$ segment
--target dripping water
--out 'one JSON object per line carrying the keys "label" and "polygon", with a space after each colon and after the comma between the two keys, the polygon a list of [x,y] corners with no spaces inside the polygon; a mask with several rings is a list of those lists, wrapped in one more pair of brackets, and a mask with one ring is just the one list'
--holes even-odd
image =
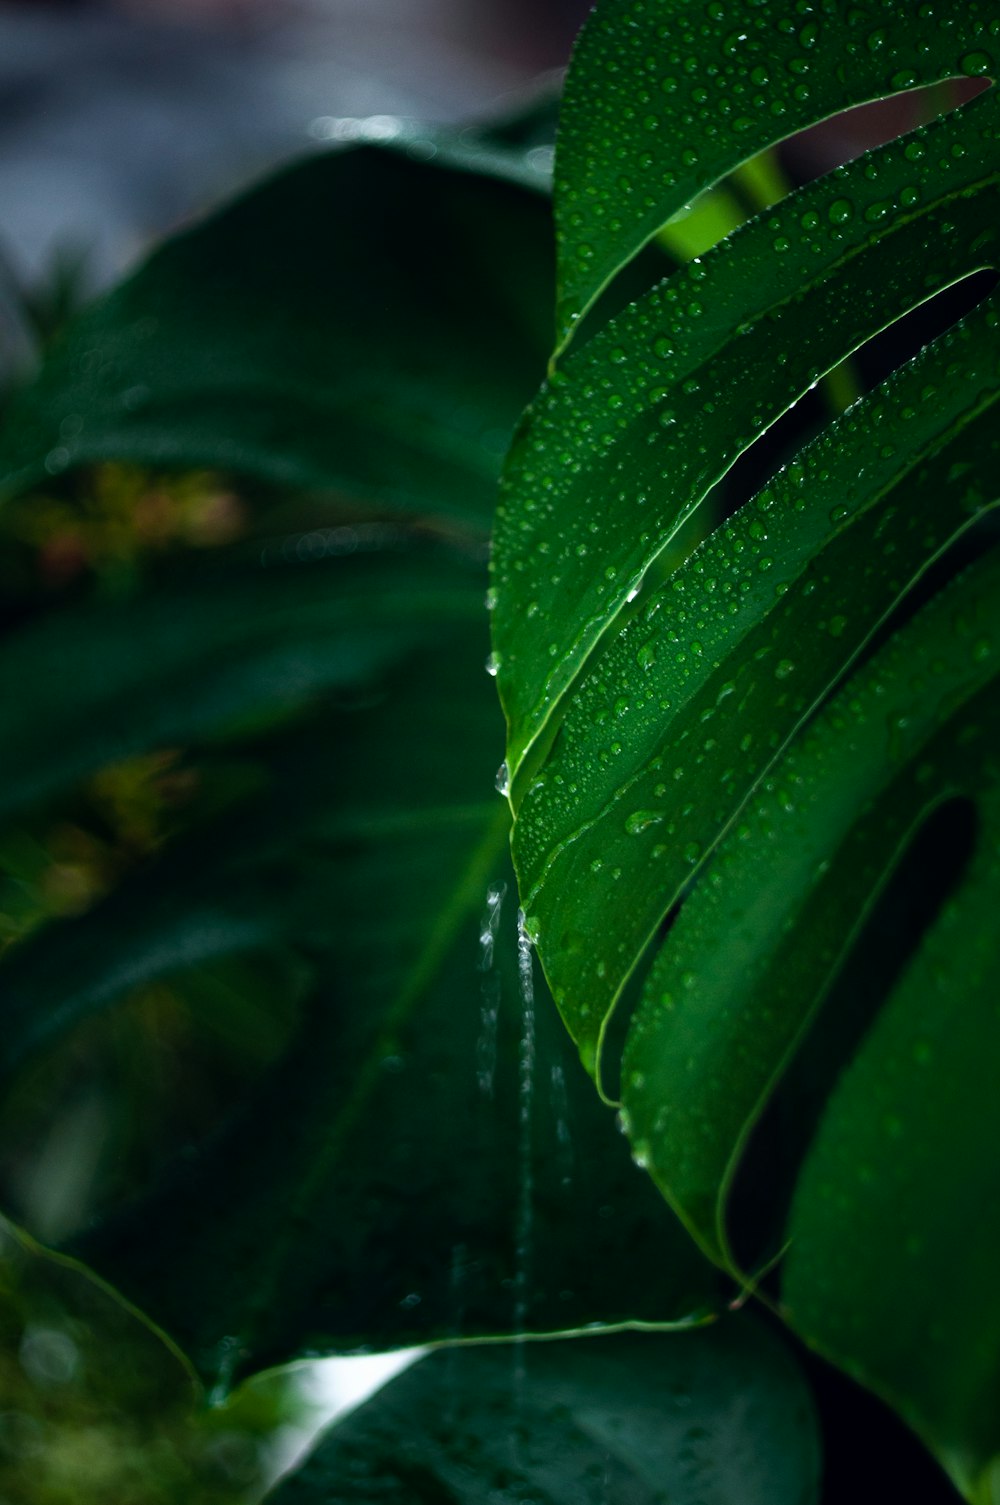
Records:
{"label": "dripping water", "polygon": [[481,975],[481,1025],[476,1047],[476,1064],[477,1082],[480,1093],[487,1098],[493,1098],[497,1048],[497,1033],[501,994],[500,978],[494,966],[494,951],[506,889],[505,882],[488,888],[479,937],[479,971]]}
{"label": "dripping water", "polygon": [[213,1407],[222,1405],[230,1394],[234,1375],[241,1356],[241,1340],[235,1336],[226,1336],[220,1340],[212,1352],[216,1377],[208,1395],[208,1404]]}
{"label": "dripping water", "polygon": [[564,1071],[560,1064],[553,1064],[550,1071],[551,1101],[552,1110],[555,1121],[556,1163],[561,1187],[566,1191],[571,1187],[573,1175],[573,1147],[569,1124],[569,1105]]}
{"label": "dripping water", "polygon": [[463,1331],[466,1301],[466,1272],[468,1260],[467,1247],[461,1243],[452,1246],[449,1272],[450,1334],[454,1341],[447,1351],[445,1383],[445,1403],[443,1417],[448,1434],[454,1430],[457,1419],[457,1402],[460,1396],[459,1366],[461,1350],[458,1345]]}
{"label": "dripping water", "polygon": [[521,1017],[521,1029],[518,1068],[518,1182],[515,1218],[514,1278],[514,1376],[515,1398],[522,1396],[525,1380],[524,1340],[527,1326],[533,1245],[533,1195],[534,1189],[532,1120],[535,1054],[535,1004],[534,997],[532,943],[527,931],[523,911],[519,910],[517,950]]}

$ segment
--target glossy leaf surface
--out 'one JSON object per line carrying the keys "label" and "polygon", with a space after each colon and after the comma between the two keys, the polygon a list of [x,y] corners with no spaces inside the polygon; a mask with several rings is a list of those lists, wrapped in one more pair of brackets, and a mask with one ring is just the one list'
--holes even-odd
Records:
{"label": "glossy leaf surface", "polygon": [[979,817],[973,852],[958,887],[908,963],[825,1104],[813,1144],[808,1143],[785,1230],[788,1248],[781,1290],[787,1315],[807,1336],[894,1401],[967,1488],[996,1449],[994,1394],[1000,1370],[1000,1307],[986,1273],[1000,1243],[994,1146],[1000,1126],[989,1082],[1000,1045],[996,1019],[1000,966],[991,921],[998,884],[997,643],[1000,639],[1000,566],[995,553],[941,595],[858,674],[767,778],[739,830],[722,843],[654,966],[625,1056],[623,1100],[638,1151],[701,1241],[717,1258],[730,1259],[727,1203],[750,1127],[766,1106],[784,1064],[801,1044],[848,948],[928,815],[945,801],[972,801]]}
{"label": "glossy leaf surface", "polygon": [[[579,686],[564,715],[557,744],[521,803],[514,841],[524,906],[539,933],[541,955],[558,946],[561,965],[551,976],[559,1004],[588,1064],[594,1065],[605,1022],[632,964],[785,740],[859,650],[899,597],[951,540],[970,528],[991,492],[997,463],[995,317],[988,309],[843,418],[694,554],[664,585],[649,593]],[[948,384],[945,373],[961,353],[968,382]],[[925,392],[942,394],[933,418]],[[961,480],[949,498],[947,482],[957,473]]]}
{"label": "glossy leaf surface", "polygon": [[[897,330],[897,369],[819,433],[791,419],[769,441],[771,479],[685,559],[678,531],[729,471],[843,359],[964,278],[995,266],[1000,117],[993,92],[795,192],[654,289],[558,364],[522,423],[506,466],[494,548],[494,649],[507,721],[513,853],[527,922],[564,1019],[598,1085],[616,1088],[600,1059],[612,1012],[627,987],[642,1000],[623,1033],[622,1118],[636,1153],[711,1258],[755,1280],[784,1254],[769,1283],[782,1312],[806,1338],[892,1402],[936,1452],[969,1498],[982,1498],[1000,1444],[995,1407],[1000,1339],[991,1269],[1000,1253],[995,1190],[995,1117],[987,1078],[996,1061],[995,849],[995,668],[998,343],[996,296],[981,277],[954,327],[924,311],[929,342],[915,355]],[[556,165],[561,270],[562,334],[667,216],[761,146],[854,102],[954,75],[989,75],[998,23],[977,6],[803,8],[605,2],[584,29],[568,80]]]}
{"label": "glossy leaf surface", "polygon": [[496,529],[493,584],[501,601],[518,604],[496,614],[494,631],[501,695],[508,716],[510,777],[611,625],[621,617],[687,517],[751,444],[846,355],[915,306],[996,258],[997,146],[1000,110],[992,93],[933,125],[821,179],[755,220],[645,296],[564,362],[530,410],[507,460]]}
{"label": "glossy leaf surface", "polygon": [[319,1505],[375,1499],[388,1503],[440,1498],[462,1505],[491,1500],[543,1499],[553,1505],[655,1505],[807,1505],[818,1498],[819,1441],[809,1395],[790,1358],[771,1334],[750,1320],[737,1318],[714,1328],[667,1336],[646,1334],[510,1347],[485,1347],[438,1353],[420,1361],[326,1435],[309,1459],[268,1497],[277,1505]]}
{"label": "glossy leaf surface", "polygon": [[81,463],[110,458],[163,466],[213,466],[286,484],[336,487],[372,503],[489,521],[497,469],[513,423],[543,370],[551,314],[550,209],[542,177],[534,188],[464,170],[441,148],[449,164],[431,168],[396,152],[366,147],[309,157],[167,243],[127,281],[72,322],[37,379],[10,405],[0,437],[0,493],[24,490]]}
{"label": "glossy leaf surface", "polygon": [[1000,22],[987,2],[952,0],[907,9],[903,26],[897,0],[873,0],[848,6],[829,3],[798,10],[778,0],[731,6],[714,0],[605,0],[596,6],[577,43],[560,116],[560,147],[556,170],[556,208],[560,289],[558,311],[560,345],[605,285],[664,222],[737,165],[798,130],[856,104],[952,77],[983,78],[996,70]]}

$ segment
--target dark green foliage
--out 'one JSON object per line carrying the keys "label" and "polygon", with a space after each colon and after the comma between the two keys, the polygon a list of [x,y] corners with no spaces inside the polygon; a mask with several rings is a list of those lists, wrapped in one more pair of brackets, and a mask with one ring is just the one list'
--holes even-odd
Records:
{"label": "dark green foliage", "polygon": [[[132,1070],[157,1076],[156,1028],[187,1040],[196,1077],[214,1050],[233,1061],[215,1102],[149,1130],[119,1130],[120,1157],[63,1241],[181,1347],[217,1395],[263,1366],[313,1354],[444,1344],[332,1434],[275,1500],[572,1500],[804,1505],[818,1496],[815,1424],[792,1348],[725,1306],[759,1293],[791,1331],[890,1402],[976,1505],[994,1491],[1000,1346],[997,1058],[998,658],[996,263],[1000,117],[991,92],[774,203],[667,279],[655,232],[729,172],[743,173],[702,214],[702,231],[781,191],[766,147],[849,104],[945,79],[989,75],[1000,25],[987,7],[602,0],[584,30],[567,81],[555,162],[559,295],[553,299],[544,104],[476,139],[407,130],[392,147],[312,156],[170,241],[118,289],[67,323],[0,428],[0,577],[12,582],[1,655],[0,807],[9,947],[0,962],[0,1076],[12,1113],[116,1052],[140,1019],[160,1019]],[[233,535],[182,547],[176,515],[154,548],[141,479],[122,541],[94,502],[106,462],[224,472],[239,492]],[[808,394],[848,360],[882,361],[869,391],[822,425]],[[67,832],[92,855],[83,888],[61,906],[48,891]],[[554,300],[561,311],[549,376],[518,426],[503,471],[488,594],[485,563],[500,456],[546,365]],[[506,807],[492,789],[504,741],[487,655],[507,714]],[[107,532],[64,581],[67,518],[74,543]],[[692,1330],[581,1339],[581,1328],[632,1325]],[[567,1341],[463,1348],[528,1332]],[[149,516],[181,505],[167,478]],[[534,942],[558,1009],[531,967]]]}
{"label": "dark green foliage", "polygon": [[[896,1404],[973,1498],[987,1490],[997,1436],[998,1329],[991,1271],[1000,1252],[992,1087],[999,957],[989,915],[998,900],[995,737],[998,573],[993,543],[998,377],[995,294],[985,299],[816,436],[680,565],[668,552],[681,526],[747,450],[843,359],[935,294],[994,263],[1000,120],[992,92],[796,191],[654,289],[555,366],[517,434],[505,470],[494,557],[494,644],[507,719],[514,855],[527,922],[564,1018],[598,1084],[617,1090],[601,1051],[611,1014],[630,979],[643,982],[621,1059],[621,1115],[636,1153],[712,1260],[751,1281],[783,1254],[765,1287],[793,1328]],[[556,166],[561,338],[667,215],[754,151],[840,107],[923,83],[991,73],[1000,21],[978,5],[804,7],[646,4],[605,0],[585,27],[566,88]],[[839,972],[934,811],[960,800],[973,819],[949,897],[940,888],[915,929],[900,931],[868,1017],[840,1031],[821,1011]]]}
{"label": "dark green foliage", "polygon": [[74,321],[55,344],[38,383],[11,405],[0,447],[0,490],[23,490],[82,462],[111,459],[161,465],[227,467],[287,484],[339,486],[350,496],[398,507],[448,513],[489,525],[496,471],[516,416],[543,369],[549,323],[551,259],[548,203],[539,190],[473,174],[459,164],[422,172],[404,153],[360,148],[306,159],[164,247],[129,280]]}

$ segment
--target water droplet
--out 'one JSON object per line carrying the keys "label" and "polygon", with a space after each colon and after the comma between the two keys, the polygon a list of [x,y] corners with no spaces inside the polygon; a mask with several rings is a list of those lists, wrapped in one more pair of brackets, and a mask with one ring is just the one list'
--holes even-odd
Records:
{"label": "water droplet", "polygon": [[964,55],[960,61],[960,66],[963,73],[969,76],[981,76],[989,73],[992,63],[990,56],[982,51],[973,51]]}
{"label": "water droplet", "polygon": [[632,1151],[632,1159],[636,1166],[642,1169],[646,1169],[650,1165],[651,1159],[650,1147],[647,1141],[639,1140],[634,1143]]}
{"label": "water droplet", "polygon": [[661,823],[664,818],[663,812],[647,810],[640,810],[630,814],[625,823],[625,829],[628,835],[637,835],[654,825]]}
{"label": "water droplet", "polygon": [[485,668],[488,675],[495,678],[498,674],[501,664],[501,658],[499,654],[494,651],[490,653],[486,661]]}

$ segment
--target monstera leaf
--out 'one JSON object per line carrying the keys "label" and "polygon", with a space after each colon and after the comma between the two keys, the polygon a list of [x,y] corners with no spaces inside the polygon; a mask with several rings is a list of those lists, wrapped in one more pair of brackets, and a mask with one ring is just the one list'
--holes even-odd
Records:
{"label": "monstera leaf", "polygon": [[[555,364],[509,452],[496,528],[492,585],[494,662],[508,721],[507,768],[515,862],[526,923],[571,1036],[603,1091],[617,1095],[636,1154],[711,1258],[747,1280],[787,1253],[765,1290],[803,1336],[897,1405],[971,1497],[988,1497],[990,1461],[999,1449],[1000,1310],[991,1273],[1000,1254],[994,1090],[997,1038],[995,713],[999,583],[993,539],[1000,360],[995,297],[988,295],[813,438],[799,430],[799,451],[679,566],[670,549],[679,529],[738,460],[836,364],[931,297],[997,262],[1000,110],[991,92],[796,191],[671,277]],[[556,159],[560,348],[605,285],[670,215],[753,153],[839,109],[914,86],[993,72],[1000,22],[980,5],[799,7],[604,0],[585,27],[568,77]],[[641,985],[616,1084],[604,1047],[616,1003]],[[897,924],[901,891],[928,887],[926,862],[949,869],[933,900]]]}

